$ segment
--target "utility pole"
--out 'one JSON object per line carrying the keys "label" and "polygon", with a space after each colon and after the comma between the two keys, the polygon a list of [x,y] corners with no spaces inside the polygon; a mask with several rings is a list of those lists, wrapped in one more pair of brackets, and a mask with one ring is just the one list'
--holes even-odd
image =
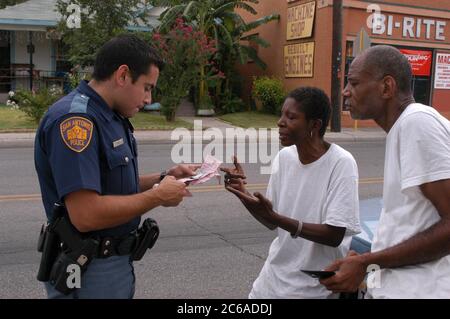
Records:
{"label": "utility pole", "polygon": [[342,58],[342,0],[333,0],[333,18],[332,51],[332,66],[331,89],[331,105],[332,109],[331,118],[331,132],[341,132],[341,82],[340,73]]}
{"label": "utility pole", "polygon": [[30,91],[34,90],[33,89],[33,55],[34,51],[33,36],[33,32],[31,31],[29,31],[29,43],[27,47],[27,50],[29,54],[29,59],[30,63],[29,67],[31,68],[29,70],[30,74],[29,82],[30,87]]}

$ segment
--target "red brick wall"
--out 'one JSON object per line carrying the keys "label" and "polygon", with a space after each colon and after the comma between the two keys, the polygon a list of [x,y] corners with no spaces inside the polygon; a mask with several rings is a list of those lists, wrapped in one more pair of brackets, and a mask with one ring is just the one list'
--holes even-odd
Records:
{"label": "red brick wall", "polygon": [[[283,80],[286,90],[291,90],[299,86],[316,86],[322,88],[329,96],[331,92],[331,65],[332,43],[332,6],[317,8],[320,1],[316,1],[316,11],[312,38],[286,41],[287,19],[287,8],[292,6],[311,1],[307,0],[296,1],[288,4],[286,0],[261,0],[259,4],[254,6],[258,12],[257,17],[241,11],[246,21],[251,21],[262,16],[277,13],[282,17],[279,22],[273,21],[255,31],[272,45],[268,48],[259,47],[259,55],[268,65],[267,70],[261,70],[253,63],[238,67],[244,78],[244,85],[243,98],[248,101],[251,95],[251,84],[253,76],[270,75],[278,77]],[[364,26],[370,37],[374,36],[366,25],[367,17],[371,14],[366,11],[367,5],[374,3],[380,4],[388,11],[383,13],[395,16],[398,21],[405,16],[413,16],[420,17],[422,14],[431,19],[444,20],[448,23],[445,28],[446,41],[442,42],[425,39],[425,33],[423,29],[421,39],[416,39],[405,43],[401,33],[394,28],[392,36],[379,36],[373,39],[373,43],[387,43],[387,44],[437,48],[444,50],[444,46],[450,46],[450,0],[410,0],[362,1],[344,0],[342,50],[343,48],[343,62],[340,75],[342,88],[344,83],[346,41],[354,39],[359,30]],[[284,45],[315,41],[314,70],[314,78],[284,78]],[[436,108],[441,111],[446,110],[450,112],[450,97],[450,90],[442,92],[435,90],[432,101]],[[342,115],[342,123],[344,127],[355,125],[345,111]],[[359,121],[358,126],[376,126],[372,121]],[[402,6],[391,6],[396,3]],[[434,8],[440,11],[429,11]],[[434,17],[435,13],[439,18]]]}

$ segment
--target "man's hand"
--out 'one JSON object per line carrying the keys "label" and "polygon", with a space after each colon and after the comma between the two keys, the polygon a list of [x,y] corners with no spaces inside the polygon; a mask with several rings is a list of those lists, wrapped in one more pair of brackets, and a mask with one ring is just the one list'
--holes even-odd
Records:
{"label": "man's hand", "polygon": [[334,276],[324,279],[319,280],[326,288],[334,293],[349,292],[354,292],[358,290],[366,275],[367,267],[363,260],[363,255],[358,255],[355,251],[350,251],[345,258],[337,260],[326,268],[325,271],[335,271],[336,273]]}
{"label": "man's hand", "polygon": [[167,175],[175,177],[177,179],[185,178],[190,177],[196,175],[196,170],[202,166],[198,164],[180,164],[173,167],[167,171]]}
{"label": "man's hand", "polygon": [[182,201],[184,196],[187,196],[188,192],[186,188],[186,184],[180,181],[178,181],[172,176],[166,176],[156,188],[151,191],[155,192],[162,203],[161,205],[165,207],[173,207],[177,206]]}

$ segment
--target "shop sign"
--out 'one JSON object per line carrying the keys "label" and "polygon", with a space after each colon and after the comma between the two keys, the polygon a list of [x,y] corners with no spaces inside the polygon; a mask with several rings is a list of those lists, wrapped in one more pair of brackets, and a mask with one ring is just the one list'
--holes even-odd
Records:
{"label": "shop sign", "polygon": [[432,55],[432,51],[422,51],[416,50],[400,49],[401,52],[407,57],[409,62],[411,66],[413,75],[418,76],[430,76],[431,71]]}
{"label": "shop sign", "polygon": [[314,53],[314,42],[309,42],[307,43],[303,43],[287,45],[284,48],[285,72],[285,77],[290,78],[296,78],[313,77]]}
{"label": "shop sign", "polygon": [[435,77],[434,86],[435,89],[441,89],[450,90],[450,54],[442,53],[438,53],[436,56]]}
{"label": "shop sign", "polygon": [[294,7],[288,8],[287,15],[287,40],[291,40],[311,37],[314,23],[315,11],[316,2],[314,1],[311,2],[305,3]]}
{"label": "shop sign", "polygon": [[381,35],[392,36],[395,29],[400,30],[403,38],[410,39],[420,39],[424,37],[428,40],[446,41],[445,30],[447,22],[434,19],[430,19],[413,17],[400,17],[378,13],[374,13],[369,18],[372,31],[372,34],[377,35]]}

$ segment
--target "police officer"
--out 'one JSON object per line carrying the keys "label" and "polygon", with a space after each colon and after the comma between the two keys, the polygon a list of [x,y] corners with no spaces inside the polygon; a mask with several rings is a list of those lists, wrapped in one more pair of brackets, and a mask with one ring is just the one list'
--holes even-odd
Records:
{"label": "police officer", "polygon": [[65,296],[48,283],[44,284],[49,298],[133,298],[135,278],[129,251],[118,253],[113,244],[118,244],[130,237],[140,224],[140,216],[150,210],[159,206],[177,206],[187,193],[186,185],[176,179],[193,176],[198,165],[178,165],[163,173],[140,176],[138,172],[137,149],[132,126],[128,119],[135,115],[143,106],[151,102],[151,91],[155,87],[163,62],[154,50],[146,43],[133,35],[123,35],[110,40],[99,51],[94,66],[93,79],[89,82],[83,81],[75,90],[52,105],[41,122],[36,135],[35,146],[35,164],[41,189],[43,202],[48,220],[52,220],[52,208],[56,202],[64,205],[71,223],[79,232],[98,238],[102,246],[99,258],[95,258],[81,277],[81,288]]}

